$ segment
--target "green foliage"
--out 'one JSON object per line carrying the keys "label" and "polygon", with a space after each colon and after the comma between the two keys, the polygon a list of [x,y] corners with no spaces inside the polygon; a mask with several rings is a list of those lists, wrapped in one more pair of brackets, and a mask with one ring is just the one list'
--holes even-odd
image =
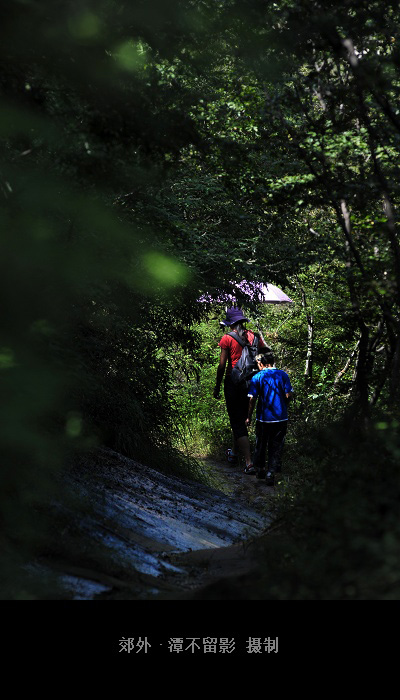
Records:
{"label": "green foliage", "polygon": [[33,504],[48,501],[69,450],[104,443],[129,455],[196,473],[196,465],[175,450],[186,442],[190,453],[217,448],[228,436],[224,406],[212,398],[219,336],[208,306],[195,302],[202,292],[232,291],[232,282],[244,279],[276,283],[288,291],[297,303],[283,312],[258,308],[255,300],[247,306],[296,384],[297,398],[292,410],[300,426],[327,423],[351,410],[367,418],[378,408],[395,418],[400,379],[400,258],[396,213],[399,200],[399,94],[398,3],[297,0],[214,3],[210,0],[120,3],[115,0],[98,0],[82,6],[71,0],[55,3],[9,3],[0,10],[4,39],[0,50],[1,224],[3,236],[1,284],[4,328],[0,344],[0,373],[3,380],[1,438],[5,450],[1,476],[4,539],[35,543]]}
{"label": "green foliage", "polygon": [[[298,475],[302,482],[301,493],[292,503],[281,504],[280,513],[290,531],[287,553],[286,592],[282,586],[278,594],[276,585],[272,587],[277,598],[358,600],[377,599],[398,599],[398,554],[400,538],[395,505],[399,495],[399,482],[397,464],[399,446],[394,428],[383,434],[378,432],[377,423],[365,433],[361,428],[344,424],[333,424],[329,430],[309,436],[309,443],[301,441],[303,458],[299,462],[308,462],[311,467],[305,474]],[[314,439],[318,439],[319,463],[315,461]]]}
{"label": "green foliage", "polygon": [[[186,355],[178,347],[165,354],[165,360],[169,367],[173,367],[175,380],[170,396],[176,409],[181,431],[177,441],[178,445],[189,453],[198,456],[209,454],[221,458],[226,448],[231,442],[231,436],[222,389],[220,401],[213,397],[217,365],[220,353],[218,346],[221,334],[216,317],[217,309],[206,322],[196,323],[193,328],[195,343]],[[219,317],[223,316],[222,308]]]}
{"label": "green foliage", "polygon": [[[35,510],[59,494],[57,477],[71,452],[104,443],[139,459],[187,474],[199,473],[195,465],[172,448],[175,418],[166,393],[170,380],[168,368],[157,360],[158,348],[170,345],[172,337],[185,338],[178,317],[191,318],[183,292],[190,298],[191,271],[162,245],[158,223],[152,215],[147,188],[164,177],[164,156],[177,153],[187,143],[192,127],[169,90],[160,95],[151,57],[152,48],[143,43],[143,26],[152,22],[144,6],[115,11],[115,3],[101,2],[80,11],[73,1],[54,5],[48,2],[41,5],[12,3],[1,15],[6,40],[2,43],[0,88],[3,106],[0,123],[2,157],[0,218],[3,234],[1,286],[3,301],[1,436],[3,448],[0,503],[4,540],[9,551],[9,571],[5,565],[6,576],[15,574],[14,559],[35,554],[45,539],[45,520],[39,527]],[[126,191],[134,194],[139,212],[128,221],[117,198]],[[126,27],[136,27],[128,38]],[[177,298],[172,308],[170,294]]]}
{"label": "green foliage", "polygon": [[[398,424],[381,418],[366,433],[360,425],[338,422],[325,429],[308,431],[304,425],[289,453],[295,464],[276,489],[273,523],[268,532],[258,540],[258,571],[250,575],[224,581],[223,586],[217,584],[201,594],[203,599],[260,600],[397,600],[399,595],[398,563],[400,540],[400,531],[397,514],[400,482],[397,467],[400,450],[398,435]],[[384,430],[378,428],[381,423],[387,424]]]}

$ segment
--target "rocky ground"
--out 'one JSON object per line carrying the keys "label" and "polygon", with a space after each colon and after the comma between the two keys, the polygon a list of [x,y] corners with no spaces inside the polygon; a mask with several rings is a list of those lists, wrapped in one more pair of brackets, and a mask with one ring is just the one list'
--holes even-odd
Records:
{"label": "rocky ground", "polygon": [[[34,566],[39,573],[41,568],[55,578],[59,598],[76,600],[113,599],[186,599],[200,594],[201,590],[230,577],[249,573],[256,565],[257,541],[271,521],[270,508],[275,491],[253,476],[245,475],[239,467],[203,459],[203,468],[211,477],[214,487],[165,475],[110,450],[101,449],[78,459],[69,476],[70,506],[56,507],[59,526],[54,547]],[[76,519],[76,512],[82,512],[81,518]]]}

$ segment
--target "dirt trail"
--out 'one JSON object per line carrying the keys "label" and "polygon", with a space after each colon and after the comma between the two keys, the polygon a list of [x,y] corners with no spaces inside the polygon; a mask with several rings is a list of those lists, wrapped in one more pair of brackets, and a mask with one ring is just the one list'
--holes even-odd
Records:
{"label": "dirt trail", "polygon": [[54,553],[35,564],[36,568],[50,571],[56,577],[62,598],[81,599],[117,599],[186,598],[198,589],[224,578],[248,572],[255,566],[254,543],[270,522],[269,508],[275,493],[265,483],[243,473],[240,468],[206,459],[202,460],[204,468],[211,475],[214,487],[163,474],[110,450],[100,449],[78,459],[68,478],[69,489],[76,502],[81,504],[81,517],[76,517],[76,507],[59,509],[60,531]]}
{"label": "dirt trail", "polygon": [[258,538],[270,521],[270,512],[271,504],[274,498],[274,489],[266,485],[265,481],[261,481],[252,476],[244,474],[241,466],[233,466],[225,462],[203,458],[202,461],[213,476],[219,488],[240,506],[253,509],[261,515],[264,525],[258,532],[249,534],[247,538],[239,542],[224,547],[204,549],[167,555],[168,561],[179,568],[180,572],[171,573],[164,578],[171,584],[175,584],[176,590],[161,597],[175,599],[192,598],[194,593],[201,598],[201,590],[211,585],[224,585],[224,581],[229,578],[249,574],[258,567],[258,555],[259,551]]}

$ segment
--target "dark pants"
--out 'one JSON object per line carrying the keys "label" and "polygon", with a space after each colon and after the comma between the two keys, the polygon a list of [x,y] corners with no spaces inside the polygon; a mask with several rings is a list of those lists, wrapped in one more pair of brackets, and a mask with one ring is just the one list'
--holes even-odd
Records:
{"label": "dark pants", "polygon": [[267,471],[275,473],[281,471],[281,459],[287,428],[287,421],[272,423],[264,423],[256,420],[256,443],[254,455],[253,464],[256,470],[265,470],[266,454],[268,448],[268,458]]}
{"label": "dark pants", "polygon": [[245,421],[248,415],[249,399],[247,395],[247,387],[245,383],[237,385],[233,384],[230,375],[226,375],[224,382],[224,393],[226,404],[228,414],[232,431],[234,435],[235,439],[249,435],[245,425]]}

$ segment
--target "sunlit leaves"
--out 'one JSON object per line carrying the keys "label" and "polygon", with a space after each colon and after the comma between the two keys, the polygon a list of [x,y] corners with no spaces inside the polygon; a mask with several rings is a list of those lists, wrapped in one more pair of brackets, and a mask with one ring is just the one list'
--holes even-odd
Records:
{"label": "sunlit leaves", "polygon": [[82,432],[82,426],[83,422],[81,414],[73,412],[68,415],[65,427],[65,432],[69,438],[76,438],[80,436]]}
{"label": "sunlit leaves", "polygon": [[16,366],[16,362],[14,357],[14,353],[12,349],[3,346],[0,350],[0,370],[6,370]]}
{"label": "sunlit leaves", "polygon": [[[188,268],[178,261],[158,252],[149,252],[144,255],[142,259],[143,265],[149,279],[162,286],[167,288],[186,283],[189,278],[189,273]],[[151,281],[147,282],[151,286]]]}
{"label": "sunlit leaves", "polygon": [[148,54],[148,50],[142,41],[129,40],[120,44],[113,52],[113,54],[120,68],[126,71],[136,73],[142,71],[145,67],[149,59]]}

